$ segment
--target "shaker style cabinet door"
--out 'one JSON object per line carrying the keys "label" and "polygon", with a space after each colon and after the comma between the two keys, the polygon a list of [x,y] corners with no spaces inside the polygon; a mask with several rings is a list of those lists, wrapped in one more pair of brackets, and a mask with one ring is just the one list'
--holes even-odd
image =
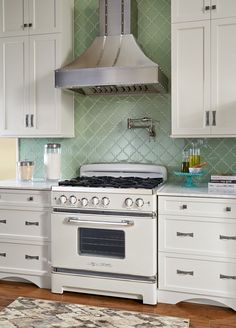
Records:
{"label": "shaker style cabinet door", "polygon": [[10,134],[18,132],[24,134],[26,129],[25,121],[26,117],[25,115],[28,111],[28,94],[29,64],[28,66],[29,58],[29,54],[28,37],[11,37],[9,38],[0,38],[0,72],[4,72],[0,76],[0,133],[5,132]]}
{"label": "shaker style cabinet door", "polygon": [[48,33],[54,33],[60,31],[60,22],[61,22],[58,18],[60,14],[60,0],[0,0],[0,37],[16,36],[23,35],[39,34]]}
{"label": "shaker style cabinet door", "polygon": [[210,133],[210,128],[208,123],[209,119],[205,113],[209,116],[210,104],[210,21],[197,21],[185,23],[172,24],[172,132],[173,136],[207,134]]}
{"label": "shaker style cabinet door", "polygon": [[212,65],[212,71],[211,75],[212,85],[211,103],[212,113],[212,134],[219,135],[236,135],[236,111],[235,107],[236,103],[236,42],[236,17],[223,19],[217,19],[213,20],[211,25],[212,33],[211,43],[212,47],[211,55]]}
{"label": "shaker style cabinet door", "polygon": [[171,19],[172,23],[183,22],[191,21],[202,20],[210,19],[210,10],[211,0],[172,0],[171,5],[171,14],[172,18]]}

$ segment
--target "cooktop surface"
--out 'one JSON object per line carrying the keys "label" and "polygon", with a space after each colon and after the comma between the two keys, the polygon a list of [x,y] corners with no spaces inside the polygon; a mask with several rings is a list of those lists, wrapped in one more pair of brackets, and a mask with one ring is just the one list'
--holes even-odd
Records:
{"label": "cooktop surface", "polygon": [[163,183],[163,178],[151,178],[129,177],[123,177],[101,176],[93,176],[91,177],[84,176],[80,177],[73,178],[69,180],[60,181],[58,182],[59,186],[93,187],[111,188],[137,188],[152,189]]}

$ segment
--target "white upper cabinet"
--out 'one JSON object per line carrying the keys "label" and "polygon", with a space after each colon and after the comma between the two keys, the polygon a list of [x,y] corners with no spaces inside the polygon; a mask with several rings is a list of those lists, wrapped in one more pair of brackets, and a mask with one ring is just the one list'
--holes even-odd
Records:
{"label": "white upper cabinet", "polygon": [[171,19],[172,23],[184,22],[191,21],[202,20],[206,20],[212,18],[217,18],[236,17],[236,0],[172,0],[171,7],[171,14],[172,18]]}
{"label": "white upper cabinet", "polygon": [[60,31],[61,26],[60,25],[61,20],[56,19],[60,16],[60,1],[50,0],[0,0],[0,37],[4,37],[22,35],[35,34],[50,33],[54,33]]}
{"label": "white upper cabinet", "polygon": [[[199,20],[191,14],[189,19],[179,11],[177,16],[184,18],[181,23],[172,23],[172,136],[177,137],[236,137],[236,112],[235,108],[236,102],[236,94],[235,90],[236,80],[236,44],[235,40],[236,30],[236,1],[224,0],[215,1],[217,7],[212,9],[213,4],[213,0],[210,3],[210,10],[211,14],[208,19]],[[178,4],[188,2],[184,0],[172,0],[172,15]],[[194,0],[194,8],[196,7],[196,3],[205,2]],[[225,17],[228,13],[229,17]]]}
{"label": "white upper cabinet", "polygon": [[[0,37],[0,136],[27,137],[74,137],[74,103],[73,94],[56,88],[55,83],[54,71],[73,59],[73,12],[74,0],[66,0],[0,0],[1,5],[5,16],[2,20],[4,27],[4,33]],[[17,23],[21,24],[22,18],[30,17],[34,17],[32,27],[27,28],[27,33],[21,28],[17,32]],[[54,33],[59,26],[63,27],[62,31]],[[26,16],[25,11],[31,15]]]}
{"label": "white upper cabinet", "polygon": [[172,23],[181,22],[200,20],[209,19],[210,17],[210,8],[211,0],[172,0],[171,5],[171,19]]}

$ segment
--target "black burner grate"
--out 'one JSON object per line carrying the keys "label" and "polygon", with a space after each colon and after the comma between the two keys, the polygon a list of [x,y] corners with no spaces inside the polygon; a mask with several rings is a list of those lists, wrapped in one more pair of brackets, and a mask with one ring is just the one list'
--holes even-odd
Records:
{"label": "black burner grate", "polygon": [[59,186],[66,186],[89,187],[95,187],[110,188],[108,187],[115,188],[136,188],[152,189],[156,187],[163,182],[163,178],[151,178],[129,177],[122,177],[100,176],[95,176],[91,177],[81,176],[83,177],[79,177],[73,178],[69,180],[59,181]]}

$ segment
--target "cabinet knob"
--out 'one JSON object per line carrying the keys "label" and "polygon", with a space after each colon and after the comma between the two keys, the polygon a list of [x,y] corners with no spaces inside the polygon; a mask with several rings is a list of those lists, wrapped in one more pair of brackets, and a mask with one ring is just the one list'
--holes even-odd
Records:
{"label": "cabinet knob", "polygon": [[181,207],[181,209],[187,209],[187,205],[185,204],[184,203]]}
{"label": "cabinet knob", "polygon": [[27,199],[27,201],[33,201],[34,200],[33,196],[29,196]]}
{"label": "cabinet knob", "polygon": [[205,6],[205,11],[209,11],[210,10],[210,6]]}
{"label": "cabinet knob", "polygon": [[212,10],[216,10],[217,6],[216,5],[212,5],[211,8]]}
{"label": "cabinet knob", "polygon": [[231,212],[231,207],[226,207],[226,212]]}
{"label": "cabinet knob", "polygon": [[31,23],[29,23],[28,26],[31,27],[34,25]]}
{"label": "cabinet knob", "polygon": [[23,28],[25,28],[29,26],[27,25],[29,24],[25,23],[23,24]]}
{"label": "cabinet knob", "polygon": [[0,219],[0,223],[5,224],[8,222],[4,219],[2,219],[1,221]]}
{"label": "cabinet knob", "polygon": [[0,253],[0,257],[6,257],[6,253]]}

